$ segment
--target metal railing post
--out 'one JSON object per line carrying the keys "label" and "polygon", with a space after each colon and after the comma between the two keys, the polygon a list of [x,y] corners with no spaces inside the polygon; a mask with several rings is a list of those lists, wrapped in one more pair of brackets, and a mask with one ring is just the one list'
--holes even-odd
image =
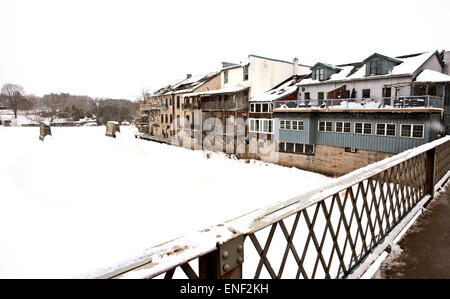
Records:
{"label": "metal railing post", "polygon": [[426,152],[426,163],[425,168],[426,174],[425,179],[426,177],[425,194],[429,194],[432,198],[434,197],[434,193],[435,173],[435,158],[436,148],[432,148]]}
{"label": "metal railing post", "polygon": [[244,235],[240,235],[222,244],[217,244],[217,249],[210,253],[199,258],[199,279],[242,279],[242,265],[244,261]]}

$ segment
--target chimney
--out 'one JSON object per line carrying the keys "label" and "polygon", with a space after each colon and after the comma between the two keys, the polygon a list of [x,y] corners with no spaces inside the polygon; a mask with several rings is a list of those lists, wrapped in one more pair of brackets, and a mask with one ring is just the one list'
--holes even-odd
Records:
{"label": "chimney", "polygon": [[293,75],[297,75],[298,69],[298,59],[296,56],[293,60]]}
{"label": "chimney", "polygon": [[188,79],[192,77],[192,74],[187,74],[187,78],[185,79]]}

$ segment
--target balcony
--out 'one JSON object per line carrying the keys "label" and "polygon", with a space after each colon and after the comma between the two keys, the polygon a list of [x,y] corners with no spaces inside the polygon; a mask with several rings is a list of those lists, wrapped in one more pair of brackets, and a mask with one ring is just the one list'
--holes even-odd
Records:
{"label": "balcony", "polygon": [[201,109],[204,110],[214,111],[219,110],[226,110],[233,111],[244,110],[248,109],[248,104],[249,103],[236,100],[230,100],[226,101],[219,101],[203,102],[201,105]]}
{"label": "balcony", "polygon": [[430,108],[444,109],[444,101],[442,97],[430,96],[401,96],[399,97],[387,97],[375,99],[374,98],[362,99],[333,99],[319,100],[315,99],[307,100],[302,100],[280,101],[275,103],[274,107],[274,111],[294,110],[305,109],[387,109]]}
{"label": "balcony", "polygon": [[164,110],[168,109],[168,107],[165,103],[150,103],[146,104],[140,104],[140,108],[139,106],[140,111],[160,110]]}
{"label": "balcony", "polygon": [[182,105],[182,109],[185,110],[194,110],[199,109],[200,105],[197,103],[183,103]]}

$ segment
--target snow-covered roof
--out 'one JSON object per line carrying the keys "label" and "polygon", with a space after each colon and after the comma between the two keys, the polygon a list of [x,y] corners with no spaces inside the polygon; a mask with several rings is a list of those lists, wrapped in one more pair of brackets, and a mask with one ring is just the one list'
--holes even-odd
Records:
{"label": "snow-covered roof", "polygon": [[361,63],[357,63],[345,65],[337,66],[342,69],[341,71],[332,75],[328,80],[324,81],[309,79],[304,79],[296,85],[304,85],[325,83],[339,81],[347,81],[368,79],[377,78],[381,78],[389,76],[411,75],[419,69],[430,57],[436,53],[435,51],[432,51],[419,54],[399,57],[395,58],[396,61],[400,61],[401,63],[393,67],[389,73],[385,75],[376,75],[366,76],[365,64]]}
{"label": "snow-covered roof", "polygon": [[450,76],[447,75],[433,70],[430,70],[426,69],[419,74],[416,79],[416,82],[450,82]]}
{"label": "snow-covered roof", "polygon": [[152,94],[152,96],[160,96],[167,95],[184,93],[188,93],[193,91],[207,82],[218,74],[218,72],[212,72],[206,74],[194,76],[189,77],[182,80],[179,80],[172,84],[159,89]]}
{"label": "snow-covered roof", "polygon": [[264,93],[257,96],[253,97],[248,101],[253,102],[272,102],[287,96],[296,92],[298,88],[298,86],[294,84],[298,82],[298,80],[294,78],[292,78],[284,83]]}
{"label": "snow-covered roof", "polygon": [[199,96],[205,96],[219,94],[233,93],[249,89],[249,87],[237,86],[239,87],[234,87],[224,88],[217,90],[206,91],[194,93],[185,94],[184,96],[186,97]]}

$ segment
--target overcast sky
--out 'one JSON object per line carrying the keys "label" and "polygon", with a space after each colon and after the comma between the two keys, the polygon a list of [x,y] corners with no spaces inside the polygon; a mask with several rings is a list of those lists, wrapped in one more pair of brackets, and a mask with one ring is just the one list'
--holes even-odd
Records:
{"label": "overcast sky", "polygon": [[167,0],[161,1],[37,0],[0,0],[0,86],[7,82],[22,85],[27,92],[41,96],[51,92],[64,92],[95,97],[125,98],[134,100],[142,88],[153,90],[184,77],[187,73],[198,74],[218,70],[222,61],[242,62],[249,53],[290,61],[296,56],[302,64],[311,65],[318,61],[336,64],[361,61],[375,52],[395,56],[426,51],[450,49],[450,0],[328,1],[286,1],[282,0],[264,1],[241,0],[209,1],[197,0],[183,1]]}

